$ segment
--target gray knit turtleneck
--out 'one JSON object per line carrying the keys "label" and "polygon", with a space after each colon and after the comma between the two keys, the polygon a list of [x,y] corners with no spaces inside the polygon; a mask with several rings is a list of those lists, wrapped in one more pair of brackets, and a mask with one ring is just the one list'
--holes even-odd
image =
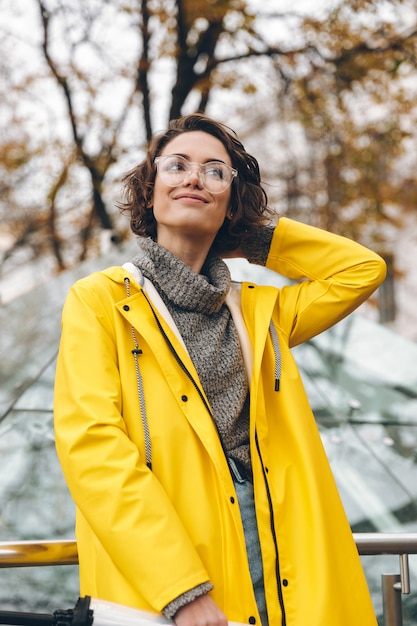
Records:
{"label": "gray knit turtleneck", "polygon": [[195,273],[191,268],[166,249],[150,239],[141,239],[139,244],[144,254],[136,257],[133,261],[154,285],[171,314],[179,330],[196,369],[212,410],[214,419],[226,454],[242,464],[249,476],[251,469],[249,443],[249,408],[248,385],[238,335],[225,299],[230,287],[231,279],[227,265],[219,258],[209,255],[200,274]]}
{"label": "gray knit turtleneck", "polygon": [[[237,332],[225,300],[231,280],[228,268],[222,260],[210,255],[199,275],[171,253],[150,239],[140,238],[142,253],[133,260],[147,278],[151,280],[171,314],[182,336],[196,369],[212,409],[213,415],[226,455],[241,463],[249,476],[251,468],[249,442],[249,396],[245,370]],[[265,265],[274,229],[265,227],[255,228],[245,251],[249,262]],[[172,619],[180,608],[213,588],[208,581],[186,592],[168,604],[162,611],[167,618]]]}

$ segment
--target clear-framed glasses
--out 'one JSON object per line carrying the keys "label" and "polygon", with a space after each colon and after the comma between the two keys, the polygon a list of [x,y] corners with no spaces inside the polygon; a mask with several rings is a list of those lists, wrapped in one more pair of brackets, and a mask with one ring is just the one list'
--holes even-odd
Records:
{"label": "clear-framed glasses", "polygon": [[198,175],[201,186],[210,193],[215,194],[225,191],[231,184],[233,180],[237,175],[237,170],[220,161],[212,161],[200,164],[188,161],[186,158],[178,155],[166,155],[168,156],[157,157],[154,161],[157,167],[157,171],[162,181],[169,186],[174,187],[182,185],[196,166],[198,169]]}

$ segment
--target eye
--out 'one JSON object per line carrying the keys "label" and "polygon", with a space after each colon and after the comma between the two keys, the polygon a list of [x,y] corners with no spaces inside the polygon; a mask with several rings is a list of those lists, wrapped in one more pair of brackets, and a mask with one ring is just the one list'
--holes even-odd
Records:
{"label": "eye", "polygon": [[164,163],[164,170],[168,172],[172,172],[183,171],[187,169],[187,164],[185,160],[181,157],[171,156],[173,157],[167,157]]}
{"label": "eye", "polygon": [[218,162],[211,162],[206,164],[205,163],[204,171],[205,175],[218,180],[223,180],[226,176],[227,172],[225,167],[222,163]]}

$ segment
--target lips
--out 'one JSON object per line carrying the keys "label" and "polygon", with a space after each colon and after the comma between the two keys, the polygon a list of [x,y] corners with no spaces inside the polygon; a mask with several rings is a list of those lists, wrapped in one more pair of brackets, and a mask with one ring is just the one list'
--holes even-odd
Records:
{"label": "lips", "polygon": [[187,193],[179,193],[181,194],[177,194],[174,198],[176,200],[184,199],[189,200],[194,200],[198,202],[208,203],[207,202],[209,201],[207,199],[197,194]]}

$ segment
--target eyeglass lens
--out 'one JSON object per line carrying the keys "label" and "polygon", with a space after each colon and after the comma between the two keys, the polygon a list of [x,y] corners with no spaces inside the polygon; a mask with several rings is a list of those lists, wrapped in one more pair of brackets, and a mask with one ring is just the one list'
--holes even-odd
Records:
{"label": "eyeglass lens", "polygon": [[229,187],[237,172],[221,161],[213,161],[202,164],[192,163],[183,157],[174,155],[169,155],[162,157],[158,157],[155,161],[157,165],[159,175],[165,184],[175,187],[182,184],[196,166],[199,168],[199,178],[200,182],[205,189],[213,193],[220,193]]}

